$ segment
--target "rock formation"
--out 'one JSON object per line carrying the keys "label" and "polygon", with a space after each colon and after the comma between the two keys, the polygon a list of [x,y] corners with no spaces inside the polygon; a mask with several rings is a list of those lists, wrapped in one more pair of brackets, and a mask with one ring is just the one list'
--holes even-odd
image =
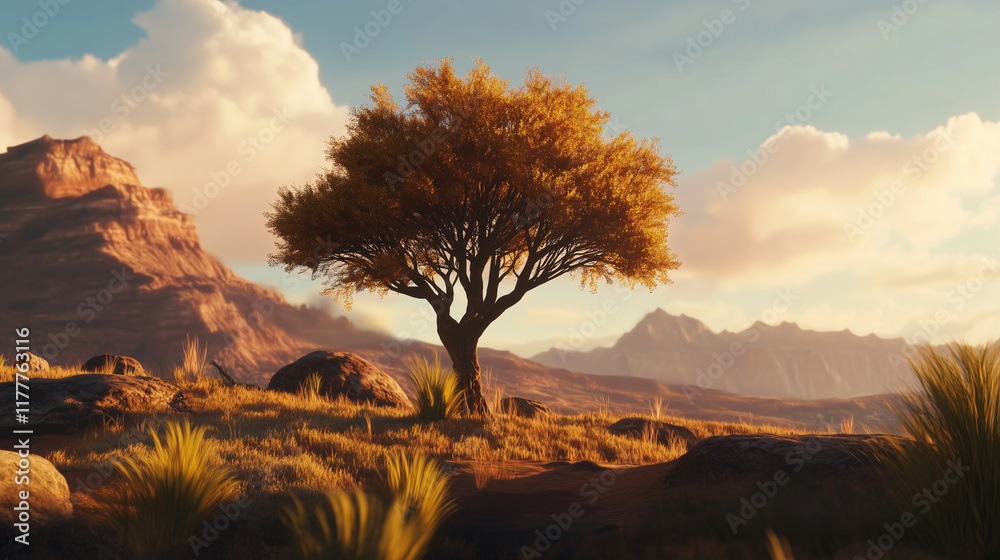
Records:
{"label": "rock formation", "polygon": [[131,164],[110,156],[88,137],[59,141],[46,136],[0,153],[0,254],[0,286],[0,309],[6,324],[31,327],[31,350],[55,365],[72,365],[101,352],[134,356],[152,372],[169,377],[188,335],[195,335],[208,345],[209,356],[229,366],[239,378],[255,381],[314,345],[296,336],[296,327],[324,332],[324,338],[339,334],[349,338],[357,331],[347,321],[337,321],[319,311],[290,306],[279,292],[246,282],[202,249],[191,217],[175,209],[167,190],[142,186]]}
{"label": "rock formation", "polygon": [[527,418],[533,418],[539,415],[550,414],[551,410],[544,404],[538,401],[534,400],[517,397],[505,397],[500,402],[501,409],[515,415]]}
{"label": "rock formation", "polygon": [[[55,379],[32,379],[29,386],[30,406],[27,425],[37,433],[56,432],[67,432],[108,421],[153,413],[178,413],[189,412],[183,393],[177,386],[157,378],[116,375],[85,374]],[[15,421],[14,407],[16,386],[14,382],[0,383],[0,429],[8,430],[25,427]]]}
{"label": "rock formation", "polygon": [[688,447],[696,444],[697,438],[688,428],[667,423],[638,417],[629,417],[620,420],[609,426],[608,430],[612,433],[636,439],[651,437],[659,443],[667,446],[678,444]]}
{"label": "rock formation", "polygon": [[15,452],[0,449],[0,470],[11,475],[0,477],[0,522],[8,530],[12,530],[15,523],[21,522],[16,518],[19,512],[13,508],[20,504],[19,492],[28,491],[28,501],[29,527],[34,529],[67,520],[73,515],[73,506],[70,500],[70,492],[66,479],[51,462],[42,457],[32,454],[28,470],[28,484],[17,484],[18,477],[14,475],[19,469],[18,463],[22,458]]}
{"label": "rock formation", "polygon": [[335,398],[342,395],[355,402],[369,402],[383,406],[411,407],[409,400],[395,379],[371,363],[352,353],[344,352],[315,351],[302,357],[278,370],[271,379],[266,389],[294,393],[298,391],[308,376],[317,372],[323,380],[318,393],[326,397]]}
{"label": "rock formation", "polygon": [[697,443],[684,455],[679,458],[665,480],[668,485],[709,484],[769,478],[773,478],[776,472],[781,471],[790,476],[794,473],[797,478],[864,477],[874,481],[879,479],[878,456],[891,454],[897,442],[905,445],[908,440],[894,436],[871,434],[849,434],[782,436],[770,434],[747,434],[709,437]]}
{"label": "rock formation", "polygon": [[103,371],[106,367],[112,368],[112,373],[120,375],[132,375],[145,376],[146,372],[140,363],[133,358],[126,356],[119,356],[107,354],[102,354],[88,359],[83,365],[82,370],[86,372],[99,373]]}

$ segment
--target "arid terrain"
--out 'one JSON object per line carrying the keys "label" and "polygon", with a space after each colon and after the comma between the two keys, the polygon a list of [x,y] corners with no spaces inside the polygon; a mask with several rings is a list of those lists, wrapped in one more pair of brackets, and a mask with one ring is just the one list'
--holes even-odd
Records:
{"label": "arid terrain", "polygon": [[[327,489],[380,488],[384,463],[394,450],[418,450],[440,461],[456,511],[443,520],[427,557],[444,559],[557,558],[882,558],[877,541],[903,513],[887,491],[877,457],[896,448],[902,428],[889,409],[892,385],[913,379],[895,371],[886,353],[900,350],[900,341],[803,330],[794,325],[754,325],[760,339],[746,342],[748,357],[730,370],[722,354],[748,333],[713,333],[693,318],[653,312],[612,346],[579,353],[556,348],[530,359],[484,347],[479,354],[494,416],[423,422],[408,401],[419,394],[410,378],[413,364],[447,354],[442,347],[366,331],[317,309],[290,305],[278,292],[246,282],[202,250],[191,219],[176,210],[164,190],[143,188],[131,165],[106,154],[88,138],[66,141],[44,137],[0,153],[0,214],[11,232],[0,246],[0,259],[21,264],[0,270],[0,308],[6,325],[31,325],[31,347],[51,368],[31,372],[37,432],[31,438],[31,454],[49,460],[65,479],[73,515],[32,533],[37,558],[120,558],[133,554],[110,527],[109,504],[121,503],[130,487],[117,460],[150,456],[150,432],[182,419],[205,429],[207,455],[232,475],[239,496],[192,536],[177,557],[286,559],[300,544],[283,529],[291,499],[317,505]],[[342,353],[410,395],[393,406],[364,405],[329,390],[325,376],[310,393],[306,380],[291,393],[273,390],[278,369],[316,350]],[[90,357],[105,354],[133,357],[142,368],[115,375],[113,365],[82,369]],[[938,558],[893,532],[890,558]],[[536,401],[523,410],[500,405],[507,396]],[[4,386],[13,391],[13,356],[6,356]],[[3,402],[3,418],[13,417],[13,397]],[[228,380],[208,363],[213,360],[235,379]]]}

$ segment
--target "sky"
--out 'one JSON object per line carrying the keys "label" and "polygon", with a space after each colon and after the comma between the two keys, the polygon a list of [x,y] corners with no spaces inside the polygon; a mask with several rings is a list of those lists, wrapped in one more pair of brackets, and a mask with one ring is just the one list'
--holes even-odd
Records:
{"label": "sky", "polygon": [[655,308],[700,319],[714,330],[741,330],[754,321],[796,323],[803,328],[905,338],[911,342],[986,341],[1000,333],[1000,188],[1000,33],[1000,5],[986,0],[825,0],[807,3],[758,0],[671,1],[525,0],[490,1],[376,0],[365,2],[247,0],[239,3],[213,0],[33,0],[0,3],[0,150],[46,134],[62,139],[90,135],[109,153],[133,163],[143,184],[170,189],[176,203],[194,215],[204,248],[249,280],[278,288],[294,303],[310,303],[397,337],[437,342],[430,305],[404,296],[358,294],[351,312],[320,296],[321,282],[266,265],[275,244],[263,217],[281,186],[303,185],[323,169],[326,142],[344,133],[350,109],[369,103],[370,86],[381,81],[401,101],[407,72],[450,56],[463,75],[479,56],[514,87],[530,67],[584,86],[611,118],[607,131],[628,130],[639,138],[655,138],[680,170],[673,193],[684,214],[670,222],[669,244],[683,263],[668,284],[650,292],[605,285],[593,293],[568,276],[537,288],[490,327],[480,344],[528,355],[555,346],[580,350],[610,343]]}

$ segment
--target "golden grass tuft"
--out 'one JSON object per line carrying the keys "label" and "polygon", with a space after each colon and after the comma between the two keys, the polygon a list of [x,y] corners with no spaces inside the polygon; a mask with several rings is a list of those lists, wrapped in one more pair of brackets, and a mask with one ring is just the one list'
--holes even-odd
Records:
{"label": "golden grass tuft", "polygon": [[422,451],[406,453],[399,451],[390,451],[386,456],[386,470],[383,480],[384,486],[388,493],[401,503],[417,520],[422,529],[432,533],[437,530],[443,520],[455,510],[455,505],[448,497],[449,481],[439,462]]}
{"label": "golden grass tuft", "polygon": [[115,529],[128,547],[140,558],[172,558],[196,532],[200,524],[218,508],[235,496],[237,485],[229,469],[212,464],[203,426],[192,428],[188,422],[179,423],[171,421],[165,424],[163,438],[154,430],[149,431],[154,448],[150,456],[143,458],[128,457],[111,462],[122,475],[121,495],[105,498],[102,508],[109,524]]}
{"label": "golden grass tuft", "polygon": [[442,371],[439,357],[435,355],[434,362],[430,363],[422,357],[415,357],[415,362],[410,368],[410,379],[416,392],[412,400],[421,421],[430,422],[445,420],[457,417],[464,405],[463,392],[458,389],[458,379],[453,370]]}
{"label": "golden grass tuft", "polygon": [[323,503],[309,510],[297,499],[284,512],[283,521],[290,534],[295,553],[301,560],[416,560],[423,557],[435,533],[445,518],[454,511],[454,504],[447,498],[448,480],[436,461],[419,451],[408,455],[401,452],[390,452],[386,458],[386,471],[383,482],[388,494],[384,501],[356,488],[352,491],[327,491]]}
{"label": "golden grass tuft", "polygon": [[[1000,462],[1000,348],[995,344],[977,346],[952,342],[945,353],[927,344],[917,348],[917,357],[908,359],[923,392],[901,394],[901,404],[894,406],[894,410],[907,434],[917,442],[913,445],[900,444],[881,457],[891,492],[905,512],[913,510],[920,528],[919,535],[933,548],[966,559],[1000,558],[1000,528],[995,517],[1000,508],[1000,480],[995,469]],[[927,488],[934,488],[935,502],[917,507],[919,495]],[[970,469],[956,477],[958,464]],[[938,489],[947,482],[943,495],[938,495]]]}
{"label": "golden grass tuft", "polygon": [[299,395],[306,399],[315,399],[319,397],[323,382],[323,378],[319,372],[311,372],[301,383],[299,389]]}
{"label": "golden grass tuft", "polygon": [[175,366],[173,373],[174,380],[181,383],[188,382],[202,378],[206,366],[207,354],[208,349],[206,344],[205,348],[201,348],[199,340],[197,336],[192,337],[188,336],[183,346],[182,363],[180,366]]}
{"label": "golden grass tuft", "polygon": [[5,357],[0,354],[0,382],[11,382],[16,380],[16,374],[21,373],[28,376],[31,379],[55,379],[68,377],[82,374],[81,368],[80,364],[69,366],[50,366],[50,369],[42,371],[26,372],[19,372],[16,363],[7,363]]}

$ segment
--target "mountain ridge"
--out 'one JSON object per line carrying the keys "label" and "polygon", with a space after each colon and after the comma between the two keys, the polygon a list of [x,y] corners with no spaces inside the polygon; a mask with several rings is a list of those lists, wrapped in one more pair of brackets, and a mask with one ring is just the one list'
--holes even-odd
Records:
{"label": "mountain ridge", "polygon": [[859,336],[846,329],[841,331],[816,331],[802,328],[790,321],[771,326],[758,320],[742,331],[734,332],[726,330],[716,333],[699,320],[685,315],[674,316],[659,308],[649,313],[612,345],[581,351],[556,347],[534,355],[531,359],[550,366],[601,375],[614,374],[645,377],[670,385],[688,385],[694,390],[713,388],[739,394],[767,397],[814,398],[845,398],[888,393],[913,382],[912,374],[901,366],[904,354],[912,351],[903,339],[886,339],[873,335]]}

